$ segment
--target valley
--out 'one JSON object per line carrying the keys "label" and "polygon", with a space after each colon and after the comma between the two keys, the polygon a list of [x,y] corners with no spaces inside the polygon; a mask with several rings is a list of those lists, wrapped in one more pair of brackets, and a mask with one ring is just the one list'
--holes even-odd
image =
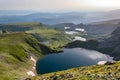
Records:
{"label": "valley", "polygon": [[[120,78],[120,66],[119,68],[120,62],[119,63],[120,57],[120,21],[119,16],[118,18],[116,14],[111,17],[108,16],[112,14],[107,15],[109,12],[98,14],[97,12],[95,16],[91,12],[88,17],[88,13],[45,13],[37,13],[22,15],[12,16],[10,15],[6,17],[7,16],[0,16],[0,18],[4,18],[3,19],[0,23],[0,78],[3,80],[119,80]],[[88,22],[88,21],[92,19],[94,19],[92,21]],[[103,18],[99,18],[103,16],[105,17]],[[104,64],[100,63],[104,62]],[[115,13],[114,11],[111,12]],[[94,16],[94,18],[91,17]],[[99,17],[97,16],[100,15]]]}

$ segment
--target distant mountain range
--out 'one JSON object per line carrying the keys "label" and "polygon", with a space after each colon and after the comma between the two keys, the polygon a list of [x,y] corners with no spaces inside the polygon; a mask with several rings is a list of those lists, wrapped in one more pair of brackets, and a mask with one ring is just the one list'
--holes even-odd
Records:
{"label": "distant mountain range", "polygon": [[26,15],[34,13],[36,13],[36,11],[32,11],[22,10],[0,10],[0,16],[9,16],[22,15]]}
{"label": "distant mountain range", "polygon": [[114,11],[102,12],[74,12],[58,13],[51,13],[43,12],[27,11],[0,11],[0,22],[1,24],[4,23],[22,22],[41,22],[45,24],[52,24],[67,23],[73,23],[77,24],[82,23],[89,23],[99,21],[114,19],[120,19],[120,10],[112,10]]}

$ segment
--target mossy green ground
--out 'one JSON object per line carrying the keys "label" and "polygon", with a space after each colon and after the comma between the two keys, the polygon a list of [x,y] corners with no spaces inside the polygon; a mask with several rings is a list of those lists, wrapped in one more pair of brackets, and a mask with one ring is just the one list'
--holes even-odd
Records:
{"label": "mossy green ground", "polygon": [[119,80],[120,78],[120,62],[118,61],[119,62],[114,62],[114,63],[107,65],[96,65],[83,67],[70,69],[63,71],[50,73],[36,76],[37,77],[30,78],[33,80]]}

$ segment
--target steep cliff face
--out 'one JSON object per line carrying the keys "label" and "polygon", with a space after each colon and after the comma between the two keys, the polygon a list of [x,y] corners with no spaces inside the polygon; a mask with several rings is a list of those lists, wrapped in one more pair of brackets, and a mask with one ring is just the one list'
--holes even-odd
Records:
{"label": "steep cliff face", "polygon": [[103,40],[104,41],[90,40],[85,42],[79,41],[75,41],[70,43],[65,46],[67,48],[73,48],[80,47],[88,49],[96,50],[106,54],[108,54],[114,57],[115,60],[120,60],[120,28],[118,25],[118,28],[113,31],[109,36],[109,37]]}
{"label": "steep cliff face", "polygon": [[[115,57],[116,60],[120,59],[120,27],[119,27],[114,31],[112,32],[111,37],[108,38],[99,44],[98,48],[102,50],[102,49],[106,49],[109,51],[107,53]],[[104,52],[104,51],[103,50],[103,52]]]}

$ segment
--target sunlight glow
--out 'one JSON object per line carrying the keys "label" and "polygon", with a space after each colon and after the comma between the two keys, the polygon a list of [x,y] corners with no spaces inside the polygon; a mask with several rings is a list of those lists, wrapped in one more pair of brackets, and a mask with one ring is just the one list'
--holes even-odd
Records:
{"label": "sunlight glow", "polygon": [[85,0],[84,3],[89,6],[96,7],[120,7],[120,0]]}
{"label": "sunlight glow", "polygon": [[48,11],[55,10],[70,10],[68,11],[75,10],[79,10],[77,11],[82,10],[107,10],[120,9],[120,0],[0,0],[0,10],[44,10],[42,11],[47,10],[47,11],[50,10]]}

